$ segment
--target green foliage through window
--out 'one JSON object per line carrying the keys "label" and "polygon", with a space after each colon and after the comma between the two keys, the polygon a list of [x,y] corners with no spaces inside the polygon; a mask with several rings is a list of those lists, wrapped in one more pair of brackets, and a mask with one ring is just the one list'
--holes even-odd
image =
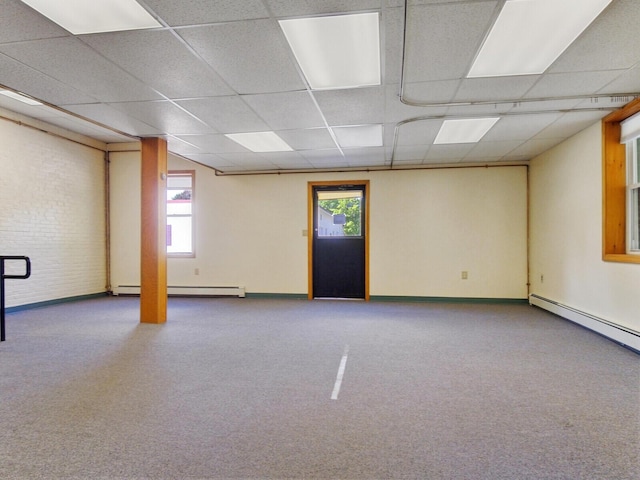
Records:
{"label": "green foliage through window", "polygon": [[340,198],[338,199],[318,200],[318,206],[335,215],[340,214],[344,214],[346,218],[346,221],[343,228],[345,236],[361,236],[361,208],[362,198]]}

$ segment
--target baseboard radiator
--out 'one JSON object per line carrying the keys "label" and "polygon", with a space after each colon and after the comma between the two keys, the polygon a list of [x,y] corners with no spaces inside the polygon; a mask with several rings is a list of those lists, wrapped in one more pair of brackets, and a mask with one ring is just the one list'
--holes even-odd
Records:
{"label": "baseboard radiator", "polygon": [[537,306],[600,334],[620,344],[640,353],[640,332],[618,325],[606,320],[534,294],[529,295],[529,304]]}
{"label": "baseboard radiator", "polygon": [[[168,296],[203,296],[214,297],[233,296],[243,298],[245,297],[245,286],[167,286]],[[113,291],[113,295],[140,295],[140,285],[118,285]]]}

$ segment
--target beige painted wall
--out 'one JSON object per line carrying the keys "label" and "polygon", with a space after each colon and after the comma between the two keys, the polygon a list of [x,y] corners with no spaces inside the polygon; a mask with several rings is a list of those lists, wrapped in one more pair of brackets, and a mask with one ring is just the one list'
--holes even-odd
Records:
{"label": "beige painted wall", "polygon": [[[196,259],[168,259],[168,284],[183,286],[245,286],[248,293],[306,294],[308,282],[307,263],[307,239],[302,233],[307,227],[307,182],[330,180],[370,180],[371,197],[370,256],[370,295],[511,298],[527,298],[526,235],[526,167],[514,167],[355,173],[236,176],[216,177],[213,171],[170,155],[169,169],[196,169]],[[111,154],[112,256],[112,285],[139,285],[139,160],[135,154]],[[461,280],[462,270],[468,271],[469,279]]]}
{"label": "beige painted wall", "polygon": [[640,295],[637,290],[640,285],[640,265],[602,262],[602,154],[601,125],[597,123],[532,161],[530,171],[531,225],[530,267],[531,271],[531,292],[541,296],[640,332]]}

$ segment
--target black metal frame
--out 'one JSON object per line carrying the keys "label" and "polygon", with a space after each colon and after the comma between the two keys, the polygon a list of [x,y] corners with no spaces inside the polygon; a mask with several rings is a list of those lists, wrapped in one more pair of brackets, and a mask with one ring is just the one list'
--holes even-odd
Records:
{"label": "black metal frame", "polygon": [[[4,283],[5,279],[26,279],[30,277],[31,271],[31,263],[29,257],[23,256],[0,256],[0,341],[5,341],[5,287]],[[24,260],[26,265],[26,273],[23,275],[5,275],[5,260]]]}

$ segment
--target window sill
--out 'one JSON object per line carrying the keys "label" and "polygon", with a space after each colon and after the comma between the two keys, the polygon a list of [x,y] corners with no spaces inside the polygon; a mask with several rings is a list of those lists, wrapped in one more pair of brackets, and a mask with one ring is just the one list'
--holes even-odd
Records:
{"label": "window sill", "polygon": [[609,262],[624,263],[635,263],[640,264],[640,255],[630,254],[605,254],[603,257],[603,261]]}

